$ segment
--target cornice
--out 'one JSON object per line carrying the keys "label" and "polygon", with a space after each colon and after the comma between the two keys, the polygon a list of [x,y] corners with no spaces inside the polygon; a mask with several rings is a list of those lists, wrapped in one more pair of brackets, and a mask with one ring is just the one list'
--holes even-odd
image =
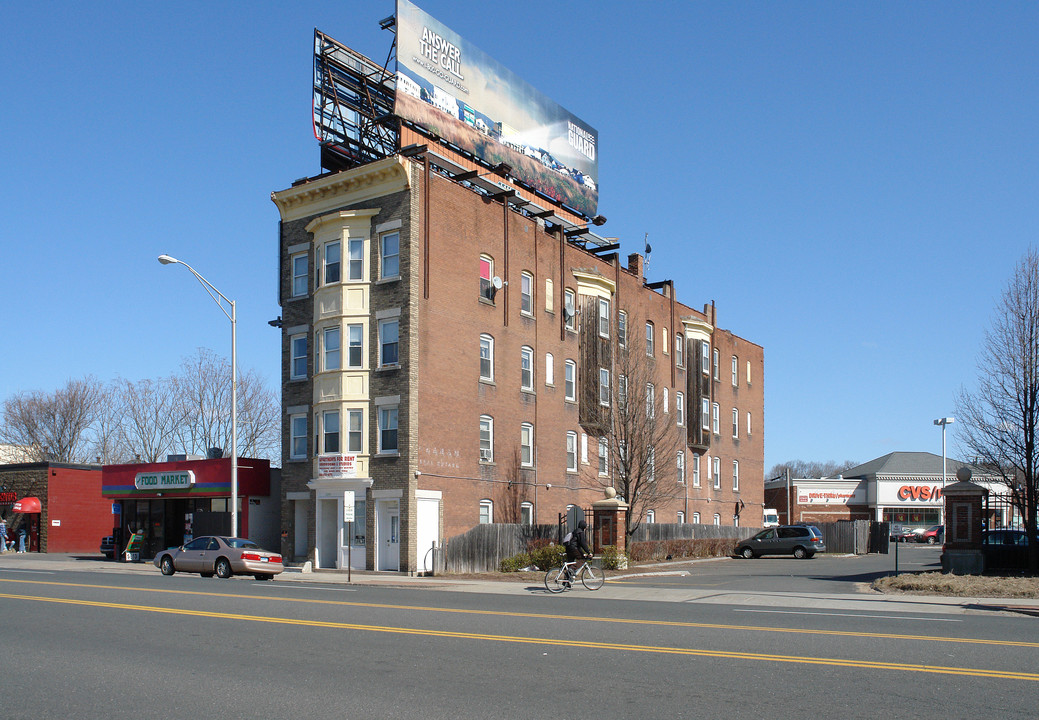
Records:
{"label": "cornice", "polygon": [[271,198],[278,208],[283,221],[290,221],[328,212],[346,205],[368,200],[404,190],[410,186],[410,175],[403,159],[396,155],[378,161],[272,193]]}

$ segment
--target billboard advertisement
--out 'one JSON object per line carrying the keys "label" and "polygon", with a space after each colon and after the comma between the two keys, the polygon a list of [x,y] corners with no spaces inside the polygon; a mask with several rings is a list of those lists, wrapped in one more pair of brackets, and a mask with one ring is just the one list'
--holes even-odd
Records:
{"label": "billboard advertisement", "polygon": [[397,0],[397,86],[394,113],[490,164],[504,163],[512,167],[511,175],[546,196],[589,217],[596,214],[598,191],[598,132],[547,97],[492,58],[407,0]]}

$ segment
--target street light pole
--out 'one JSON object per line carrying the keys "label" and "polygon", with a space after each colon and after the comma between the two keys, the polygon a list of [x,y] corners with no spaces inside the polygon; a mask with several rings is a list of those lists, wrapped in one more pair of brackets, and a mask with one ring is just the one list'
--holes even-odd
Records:
{"label": "street light pole", "polygon": [[[236,314],[236,302],[229,299],[188,264],[164,253],[157,258],[162,265],[177,264],[183,265],[193,274],[231,323],[232,336],[231,341],[231,373],[232,377],[231,442],[232,447],[231,466],[231,536],[238,537],[238,461],[237,438],[237,374],[236,369],[237,363],[236,330],[237,321]],[[227,303],[230,307],[230,314],[225,308],[220,299]]]}
{"label": "street light pole", "polygon": [[943,470],[942,481],[942,492],[941,519],[941,524],[945,524],[944,507],[944,497],[947,479],[946,458],[946,431],[947,425],[954,423],[955,419],[952,417],[943,417],[933,421],[934,425],[942,427],[942,466]]}

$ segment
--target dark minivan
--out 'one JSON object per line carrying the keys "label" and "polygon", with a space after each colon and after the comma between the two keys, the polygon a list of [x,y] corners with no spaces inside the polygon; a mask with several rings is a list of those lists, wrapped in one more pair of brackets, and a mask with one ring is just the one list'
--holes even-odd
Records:
{"label": "dark minivan", "polygon": [[747,559],[756,558],[762,555],[792,555],[796,558],[810,558],[817,553],[826,551],[820,529],[811,525],[786,525],[766,529],[747,539],[739,542],[735,548],[735,554]]}

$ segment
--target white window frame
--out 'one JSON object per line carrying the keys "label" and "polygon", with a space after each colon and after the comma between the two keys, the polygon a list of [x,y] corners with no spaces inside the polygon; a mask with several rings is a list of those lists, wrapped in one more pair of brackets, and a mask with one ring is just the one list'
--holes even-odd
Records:
{"label": "white window frame", "polygon": [[692,519],[692,523],[695,524],[700,524],[700,513],[698,512],[693,512]]}
{"label": "white window frame", "polygon": [[493,421],[493,417],[486,415],[480,415],[479,442],[479,462],[489,464],[494,462],[494,455],[493,451],[494,445],[493,438],[494,434]]}
{"label": "white window frame", "polygon": [[676,333],[674,344],[675,365],[680,368],[684,367],[684,339],[682,333]]}
{"label": "white window frame", "polygon": [[746,384],[751,385],[751,361],[747,359],[746,364]]}
{"label": "white window frame", "polygon": [[617,403],[619,408],[624,408],[627,402],[627,379],[625,375],[621,374],[618,377],[618,399]]}
{"label": "white window frame", "polygon": [[731,368],[732,386],[734,387],[738,387],[738,357],[735,355],[732,356]]}
{"label": "white window frame", "polygon": [[[480,298],[493,302],[495,291],[493,286],[494,268],[494,261],[492,257],[485,254],[481,254],[479,259],[480,263]],[[487,274],[484,278],[484,269],[485,265],[487,269]]]}
{"label": "white window frame", "polygon": [[[306,379],[307,375],[308,347],[308,338],[307,333],[301,333],[290,336],[290,380]],[[302,362],[302,372],[299,372],[298,366]],[[297,345],[302,342],[302,348]],[[302,349],[302,353],[298,351]]]}
{"label": "white window frame", "polygon": [[488,334],[480,334],[480,363],[479,376],[482,381],[494,382],[494,337]]}
{"label": "white window frame", "polygon": [[605,368],[599,368],[599,405],[605,407],[609,407],[611,398],[610,393],[610,371]]}
{"label": "white window frame", "polygon": [[533,526],[533,511],[534,507],[532,502],[526,501],[520,504],[520,524],[528,526]]}
{"label": "white window frame", "polygon": [[653,383],[646,383],[646,417],[650,419],[655,418],[655,387]]}
{"label": "white window frame", "polygon": [[532,348],[524,345],[521,349],[521,390],[529,392],[534,392],[535,377],[534,358],[534,352]]}
{"label": "white window frame", "polygon": [[676,391],[675,397],[676,405],[676,424],[679,426],[685,426],[685,412],[684,393],[680,391]]}
{"label": "white window frame", "polygon": [[607,476],[609,471],[609,450],[608,439],[605,437],[598,437],[598,476]]}
{"label": "white window frame", "polygon": [[685,524],[685,518],[686,516],[684,511],[679,510],[676,514],[677,524]]}
{"label": "white window frame", "polygon": [[364,353],[364,325],[359,323],[347,324],[347,354],[345,367],[356,369],[364,367],[365,356]]}
{"label": "white window frame", "polygon": [[491,524],[494,522],[493,517],[493,501],[489,499],[483,499],[479,501],[479,524]]}
{"label": "white window frame", "polygon": [[564,395],[566,401],[576,402],[576,384],[577,380],[576,373],[576,362],[571,359],[566,359],[564,366]]}
{"label": "white window frame", "polygon": [[710,402],[709,398],[702,398],[701,405],[701,426],[703,430],[710,431]]}
{"label": "white window frame", "polygon": [[[564,288],[564,326],[566,330],[576,332],[577,297],[575,291],[569,288]],[[566,311],[567,306],[573,308],[573,314],[567,314]]]}
{"label": "white window frame", "polygon": [[[289,460],[302,460],[307,458],[307,444],[309,432],[306,413],[290,414],[290,437]],[[302,422],[302,427],[299,426],[298,422]],[[303,448],[299,448],[300,441]]]}
{"label": "white window frame", "polygon": [[655,340],[654,336],[655,330],[653,323],[650,321],[646,321],[646,355],[653,358],[655,351]]}
{"label": "white window frame", "polygon": [[[384,233],[379,236],[380,260],[380,278],[386,280],[400,278],[400,234],[398,230],[394,230],[389,232]],[[393,252],[387,252],[386,242],[391,238],[396,238],[396,250]],[[394,273],[387,270],[388,260],[391,260],[396,269]]]}
{"label": "white window frame", "polygon": [[[291,296],[295,298],[307,296],[309,289],[309,264],[308,253],[304,252],[291,255],[290,264],[292,276],[291,285]],[[302,267],[298,266],[302,260]]]}
{"label": "white window frame", "polygon": [[737,440],[739,436],[739,413],[737,408],[732,408],[732,437]]}
{"label": "white window frame", "polygon": [[720,380],[720,352],[716,347],[713,351],[713,375],[712,373],[713,380],[718,381]]}
{"label": "white window frame", "polygon": [[521,274],[521,300],[520,311],[522,315],[530,317],[533,316],[534,300],[534,279],[531,273],[524,271]]}
{"label": "white window frame", "polygon": [[711,458],[712,466],[712,471],[713,489],[720,489],[720,457],[715,456]]}
{"label": "white window frame", "polygon": [[554,386],[554,356],[550,353],[546,353],[545,360],[545,386]]}
{"label": "white window frame", "polygon": [[752,432],[752,415],[751,411],[746,411],[746,424],[747,422],[746,431],[747,436],[751,436]]}
{"label": "white window frame", "polygon": [[605,298],[598,298],[598,305],[599,336],[605,338],[610,338],[610,300]]}
{"label": "white window frame", "polygon": [[703,341],[700,343],[701,351],[701,373],[708,376],[710,372],[710,352],[709,343]]}
{"label": "white window frame", "polygon": [[652,446],[647,446],[647,474],[649,482],[655,482],[655,448]]}
{"label": "white window frame", "polygon": [[[322,329],[322,369],[325,371],[333,371],[342,369],[342,347],[341,336],[342,334],[340,326],[327,327]],[[334,346],[330,350],[330,344]],[[334,342],[329,342],[334,339]]]}
{"label": "white window frame", "polygon": [[646,524],[655,524],[655,510],[651,509],[646,511],[646,521],[645,519]]}
{"label": "white window frame", "polygon": [[712,432],[716,435],[720,434],[720,404],[716,402],[712,404],[712,414],[711,418],[712,426]]}
{"label": "white window frame", "polygon": [[715,513],[713,517],[714,519],[713,523],[716,527],[721,525],[721,521],[720,514],[716,513]]}
{"label": "white window frame", "polygon": [[676,454],[676,472],[678,485],[684,485],[686,482],[685,450],[679,449]]}
{"label": "white window frame", "polygon": [[364,278],[364,250],[365,242],[364,238],[348,238],[348,257],[347,262],[348,268],[347,279],[351,281],[362,281]]}
{"label": "white window frame", "polygon": [[692,460],[693,486],[698,488],[701,484],[700,475],[700,464],[701,458],[698,453],[693,453]]}
{"label": "white window frame", "polygon": [[[321,418],[322,423],[321,430],[321,452],[324,454],[337,454],[341,452],[341,438],[340,413],[338,410],[322,411]],[[335,430],[329,430],[329,424],[334,424]],[[334,437],[334,443],[329,442]],[[334,423],[329,422],[334,418]]]}
{"label": "white window frame", "polygon": [[535,462],[534,431],[534,426],[530,423],[522,423],[520,436],[520,463],[522,467],[534,467]]}
{"label": "white window frame", "polygon": [[[325,243],[322,249],[322,285],[329,285],[338,283],[342,281],[342,259],[341,244],[339,240],[331,242]],[[330,261],[329,258],[330,251],[334,249],[337,259]],[[335,277],[330,279],[330,274]],[[334,272],[329,271],[334,268]]]}
{"label": "white window frame", "polygon": [[566,434],[566,468],[567,472],[576,473],[578,470],[577,439],[577,433],[569,430]]}
{"label": "white window frame", "polygon": [[618,312],[618,343],[620,347],[627,347],[627,312],[622,310]]}
{"label": "white window frame", "polygon": [[[379,367],[396,367],[400,365],[400,321],[399,317],[395,317],[384,319],[379,321],[378,325],[379,337]],[[396,346],[396,357],[392,362],[387,362],[387,347],[391,345]],[[395,339],[391,342],[387,342],[387,330],[391,325],[394,329]]]}
{"label": "white window frame", "polygon": [[348,408],[346,411],[347,418],[346,429],[346,449],[347,453],[364,453],[364,418],[365,410],[358,408]]}
{"label": "white window frame", "polygon": [[739,460],[733,460],[732,463],[733,481],[733,485],[732,487],[733,491],[739,491]]}
{"label": "white window frame", "polygon": [[[399,445],[399,405],[382,405],[377,408],[377,415],[378,453],[388,455],[399,455]],[[393,432],[393,442],[392,446],[385,442],[389,432]]]}
{"label": "white window frame", "polygon": [[670,413],[670,403],[669,388],[666,386],[662,388],[661,406],[665,414]]}

